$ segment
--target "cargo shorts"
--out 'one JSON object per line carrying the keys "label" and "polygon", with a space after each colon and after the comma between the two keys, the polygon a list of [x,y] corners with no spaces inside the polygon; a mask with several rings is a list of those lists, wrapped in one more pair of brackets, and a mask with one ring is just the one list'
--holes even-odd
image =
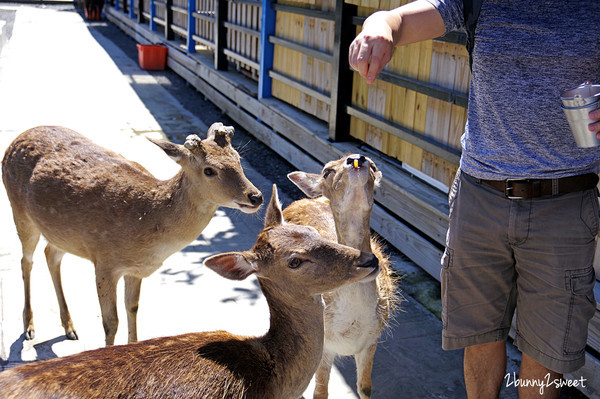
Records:
{"label": "cargo shorts", "polygon": [[448,350],[507,340],[516,309],[516,334],[514,343],[520,350],[545,367],[559,373],[573,372],[584,364],[589,321],[594,314],[596,306],[593,290],[595,279],[593,264],[596,237],[598,232],[598,190],[593,189],[555,196],[515,200],[507,199],[502,192],[459,171],[450,192],[450,220],[441,272],[442,296],[442,348]]}

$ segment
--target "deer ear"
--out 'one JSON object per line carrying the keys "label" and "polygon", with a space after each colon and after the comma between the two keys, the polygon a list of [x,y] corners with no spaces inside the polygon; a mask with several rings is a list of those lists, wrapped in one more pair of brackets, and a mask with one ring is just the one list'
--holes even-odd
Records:
{"label": "deer ear", "polygon": [[278,196],[277,187],[274,183],[273,188],[273,192],[269,203],[266,210],[264,228],[273,227],[283,224],[283,217],[281,207]]}
{"label": "deer ear", "polygon": [[243,280],[257,271],[254,264],[246,258],[249,257],[249,253],[239,252],[232,252],[230,253],[225,253],[212,256],[208,258],[204,261],[204,265],[217,273],[223,277],[233,280]]}
{"label": "deer ear", "polygon": [[378,187],[382,177],[382,173],[372,161],[368,164],[370,165],[370,169],[373,174],[375,187]]}
{"label": "deer ear", "polygon": [[321,175],[297,171],[297,172],[288,173],[287,178],[291,181],[310,198],[315,198],[323,195],[323,179]]}
{"label": "deer ear", "polygon": [[180,160],[184,158],[184,150],[181,145],[162,140],[157,140],[147,137],[147,139],[162,149],[170,158],[179,163]]}

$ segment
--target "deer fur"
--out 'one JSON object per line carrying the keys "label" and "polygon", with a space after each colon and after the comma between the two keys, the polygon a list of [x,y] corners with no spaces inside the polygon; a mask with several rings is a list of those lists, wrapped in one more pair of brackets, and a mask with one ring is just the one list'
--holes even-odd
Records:
{"label": "deer fur", "polygon": [[97,288],[107,346],[113,344],[118,324],[116,298],[117,281],[124,276],[129,342],[137,341],[136,319],[142,279],[157,270],[168,256],[180,250],[197,238],[209,222],[219,206],[234,208],[247,213],[257,212],[262,202],[262,194],[244,175],[238,154],[231,146],[232,128],[216,122],[209,129],[207,139],[202,140],[196,135],[188,136],[183,146],[165,141],[151,140],[180,165],[181,169],[173,178],[163,181],[157,179],[140,165],[97,145],[78,133],[63,127],[40,126],[26,131],[17,137],[7,149],[2,164],[3,181],[11,204],[16,227],[22,246],[23,256],[21,262],[25,294],[23,317],[26,339],[33,339],[35,334],[30,298],[30,277],[33,254],[41,234],[48,240],[45,253],[59,304],[62,324],[69,339],[78,339],[62,290],[60,268],[62,258],[66,251],[94,262]]}
{"label": "deer fur", "polygon": [[323,358],[316,373],[314,398],[323,399],[328,397],[328,384],[333,361],[337,355],[354,355],[357,369],[357,391],[362,399],[370,398],[372,389],[371,374],[374,356],[378,340],[400,299],[388,257],[384,253],[380,244],[370,233],[370,216],[372,211],[374,190],[381,178],[381,173],[370,159],[357,154],[351,154],[326,164],[320,175],[294,171],[287,177],[311,198],[297,201],[288,206],[283,212],[286,222],[314,226],[323,237],[366,252],[373,252],[379,260],[381,272],[376,280],[350,284],[323,295],[325,302],[325,338]]}
{"label": "deer fur", "polygon": [[242,337],[223,331],[187,334],[98,349],[59,359],[43,361],[16,367],[0,373],[0,391],[5,399],[26,397],[30,399],[65,398],[117,398],[298,399],[306,388],[321,359],[323,344],[323,303],[320,294],[348,283],[374,280],[379,270],[376,256],[323,239],[313,227],[284,224],[274,185],[272,198],[267,209],[265,227],[251,250],[216,255],[205,260],[204,264],[226,278],[240,281],[255,273],[269,306],[271,323],[268,332],[262,337]]}

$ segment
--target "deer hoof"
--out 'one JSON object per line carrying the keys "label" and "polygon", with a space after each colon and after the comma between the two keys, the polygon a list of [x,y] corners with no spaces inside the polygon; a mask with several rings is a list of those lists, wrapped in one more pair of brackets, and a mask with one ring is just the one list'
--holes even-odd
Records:
{"label": "deer hoof", "polygon": [[66,333],[66,337],[70,340],[78,340],[78,336],[76,332],[75,331],[71,331]]}
{"label": "deer hoof", "polygon": [[29,330],[27,330],[24,334],[26,340],[33,340],[35,337],[35,330],[31,329]]}

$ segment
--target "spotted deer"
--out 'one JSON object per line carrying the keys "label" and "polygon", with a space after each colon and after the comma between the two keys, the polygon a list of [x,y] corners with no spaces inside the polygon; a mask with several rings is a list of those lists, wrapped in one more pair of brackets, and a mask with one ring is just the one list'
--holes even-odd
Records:
{"label": "spotted deer", "polygon": [[246,213],[256,212],[262,203],[262,194],[244,175],[238,154],[231,145],[232,128],[216,122],[209,129],[207,138],[203,141],[196,135],[189,135],[183,145],[163,141],[151,140],[182,167],[172,179],[160,181],[140,165],[97,145],[79,133],[63,127],[42,126],[30,129],[19,135],[7,149],[2,164],[2,177],[12,208],[15,225],[22,245],[22,268],[25,296],[23,319],[26,339],[33,339],[35,334],[31,305],[30,278],[33,254],[41,234],[48,240],[45,254],[59,304],[62,324],[69,339],[78,339],[62,290],[60,264],[66,251],[94,262],[97,288],[107,346],[113,344],[118,324],[116,297],[117,281],[124,276],[129,342],[137,341],[136,319],[142,279],[157,270],[167,257],[183,248],[199,236],[219,206],[234,208]]}
{"label": "spotted deer", "polygon": [[323,295],[325,302],[325,333],[324,354],[315,376],[314,398],[323,399],[328,397],[328,385],[333,361],[337,355],[354,355],[357,369],[357,390],[361,399],[370,398],[372,389],[371,372],[378,340],[400,298],[388,259],[377,240],[372,237],[370,231],[370,216],[372,211],[374,190],[381,178],[381,173],[370,159],[357,154],[351,154],[326,164],[320,175],[301,172],[290,173],[287,177],[311,198],[297,201],[288,206],[283,212],[286,222],[314,226],[323,237],[365,252],[373,252],[379,260],[381,272],[376,280],[358,282],[344,286]]}
{"label": "spotted deer", "polygon": [[322,238],[313,227],[284,224],[275,186],[266,212],[265,227],[251,250],[215,255],[205,260],[204,265],[230,280],[242,280],[255,273],[270,310],[270,328],[263,337],[242,337],[223,331],[194,333],[171,337],[158,338],[131,344],[98,349],[63,358],[37,362],[13,368],[0,373],[0,391],[5,399],[25,397],[35,399],[59,397],[72,398],[172,398],[235,399],[298,399],[306,388],[321,359],[324,338],[322,293],[350,283],[373,281],[379,271],[377,258],[373,255]]}

